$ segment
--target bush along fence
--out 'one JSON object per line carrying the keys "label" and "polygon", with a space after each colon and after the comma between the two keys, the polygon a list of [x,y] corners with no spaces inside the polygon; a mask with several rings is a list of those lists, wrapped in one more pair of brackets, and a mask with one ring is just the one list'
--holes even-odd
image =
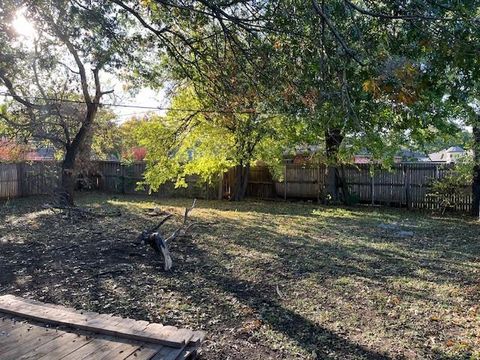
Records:
{"label": "bush along fence", "polygon": [[[450,195],[449,199],[443,199],[431,193],[431,185],[433,181],[442,179],[453,166],[437,163],[407,163],[396,165],[389,170],[367,164],[343,166],[339,172],[353,202],[438,210],[443,210],[446,203],[452,210],[469,211],[472,203],[471,187],[466,184],[461,190]],[[328,173],[335,170],[322,165],[316,166],[307,166],[288,164],[284,166],[282,179],[276,182],[267,167],[253,167],[250,171],[247,189],[247,196],[262,199],[308,199],[323,202],[328,198],[327,190],[331,188]],[[58,162],[44,162],[39,161],[26,163],[0,163],[0,199],[43,194],[52,194],[58,183],[60,167]],[[149,194],[149,187],[137,185],[144,179],[145,163],[124,164],[112,161],[94,161],[82,169],[82,173],[77,180],[77,188],[81,190],[97,190],[115,193],[132,194]],[[187,177],[188,188],[175,188],[173,183],[164,184],[152,195],[160,197],[191,197],[209,199],[228,198],[231,193],[235,179],[234,168],[224,175],[218,183],[209,185],[200,182],[198,176]]]}

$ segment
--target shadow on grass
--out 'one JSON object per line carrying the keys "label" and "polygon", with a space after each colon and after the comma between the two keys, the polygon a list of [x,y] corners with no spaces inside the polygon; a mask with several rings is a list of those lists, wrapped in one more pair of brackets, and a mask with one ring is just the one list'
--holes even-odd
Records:
{"label": "shadow on grass", "polygon": [[[315,323],[295,312],[286,308],[276,301],[272,293],[266,291],[265,286],[260,286],[252,282],[239,279],[229,270],[224,267],[205,251],[195,246],[192,249],[201,263],[209,264],[210,271],[200,273],[210,285],[219,288],[224,292],[234,297],[254,310],[261,316],[262,320],[274,330],[285,335],[294,341],[310,353],[315,352],[320,359],[389,359],[389,357],[354,343]],[[184,287],[180,286],[176,289],[192,297],[192,287],[189,285]],[[188,278],[186,278],[184,283],[188,285]]]}
{"label": "shadow on grass", "polygon": [[[252,202],[238,204],[213,201],[198,201],[197,208],[203,210],[239,212],[242,216],[223,218],[211,229],[199,231],[200,236],[213,238],[199,243],[186,238],[173,243],[174,269],[172,273],[159,272],[161,263],[154,253],[132,243],[138,232],[158,221],[144,215],[138,206],[139,201],[155,202],[162,206],[175,207],[191,206],[191,199],[172,200],[133,196],[115,197],[96,194],[80,198],[78,204],[104,206],[109,199],[108,208],[121,210],[123,214],[119,219],[87,219],[77,224],[44,212],[29,220],[21,216],[41,204],[42,200],[16,204],[14,208],[0,210],[0,219],[20,217],[21,223],[0,229],[0,238],[11,238],[10,230],[15,228],[15,235],[23,238],[26,242],[0,242],[0,293],[12,292],[46,301],[102,312],[113,312],[120,315],[171,323],[176,315],[166,315],[163,307],[170,300],[152,291],[173,291],[183,294],[178,303],[190,302],[197,308],[205,307],[206,300],[216,305],[209,310],[208,317],[217,316],[229,326],[238,327],[238,320],[232,313],[236,311],[227,298],[232,297],[252,309],[272,330],[283,334],[309,353],[315,351],[320,359],[389,359],[388,355],[366,348],[316,323],[305,316],[286,307],[272,295],[275,291],[271,280],[293,280],[312,275],[319,282],[353,276],[359,277],[378,287],[387,288],[392,277],[403,277],[441,283],[460,281],[462,285],[478,282],[472,267],[480,252],[480,243],[474,241],[478,226],[459,221],[456,225],[462,229],[467,243],[444,237],[434,240],[435,234],[454,235],[459,229],[450,229],[440,220],[434,220],[434,228],[422,229],[430,220],[424,216],[394,210],[381,214],[379,210],[326,208],[310,204],[293,204]],[[415,238],[399,239],[380,232],[377,227],[381,222],[402,222],[407,216],[409,225],[417,227]],[[254,271],[258,281],[245,280],[242,275],[246,269],[228,267],[241,254],[230,250],[226,244],[241,250],[270,255],[269,260],[245,258],[244,264]],[[428,292],[410,291],[408,295],[431,301]],[[194,262],[179,261],[180,256],[194,258]],[[214,331],[215,325],[207,325],[207,330]],[[221,236],[227,236],[227,240],[216,242]]]}

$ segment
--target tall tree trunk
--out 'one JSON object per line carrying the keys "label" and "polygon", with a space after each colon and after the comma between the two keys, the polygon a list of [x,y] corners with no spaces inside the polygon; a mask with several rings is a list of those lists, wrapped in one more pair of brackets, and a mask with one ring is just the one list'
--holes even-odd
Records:
{"label": "tall tree trunk", "polygon": [[76,155],[72,148],[68,147],[66,150],[65,157],[62,163],[61,174],[61,185],[57,195],[58,197],[59,204],[63,206],[73,206],[74,204],[75,175],[75,159]]}
{"label": "tall tree trunk", "polygon": [[231,197],[232,201],[240,201],[244,199],[246,195],[247,185],[248,187],[248,181],[250,169],[250,164],[248,163],[244,166],[242,162],[241,164],[235,166],[235,182],[234,187],[233,196]]}
{"label": "tall tree trunk", "polygon": [[472,208],[472,215],[477,218],[480,218],[480,117],[478,114],[477,117],[476,122],[473,127],[474,144],[473,148],[474,154],[474,163],[473,174],[472,191],[473,195]]}
{"label": "tall tree trunk", "polygon": [[342,182],[341,183],[340,175],[337,168],[338,160],[338,153],[342,142],[344,137],[340,129],[335,128],[331,129],[327,129],[325,132],[325,140],[326,152],[328,163],[326,181],[327,186],[326,190],[327,192],[335,202],[339,200],[339,188]]}
{"label": "tall tree trunk", "polygon": [[235,180],[233,192],[233,197],[232,195],[231,200],[236,201],[240,201],[240,191],[242,183],[242,181],[243,175],[242,177],[243,170],[243,166],[244,165],[240,164],[235,166]]}
{"label": "tall tree trunk", "polygon": [[248,163],[244,166],[243,173],[242,182],[240,192],[240,199],[243,200],[245,198],[247,190],[249,178],[250,168],[250,163]]}
{"label": "tall tree trunk", "polygon": [[68,146],[66,146],[64,159],[62,163],[61,184],[57,194],[60,205],[67,206],[74,206],[74,194],[76,179],[76,163],[77,157],[89,133],[98,109],[98,103],[93,103],[88,105],[87,106],[87,111],[81,127],[74,139]]}
{"label": "tall tree trunk", "polygon": [[92,156],[92,147],[94,131],[94,126],[90,126],[86,134],[82,143],[79,147],[75,162],[75,168],[77,169],[75,172],[75,176],[77,180],[75,188],[78,189],[89,189],[92,187],[90,175],[94,172],[93,164],[91,160]]}

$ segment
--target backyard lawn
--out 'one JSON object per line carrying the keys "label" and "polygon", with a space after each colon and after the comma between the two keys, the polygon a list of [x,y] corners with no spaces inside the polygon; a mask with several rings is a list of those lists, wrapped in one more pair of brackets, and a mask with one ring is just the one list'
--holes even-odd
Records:
{"label": "backyard lawn", "polygon": [[[120,210],[122,216],[70,218],[43,208],[46,198],[27,198],[0,203],[0,296],[7,293],[68,306],[207,331],[208,337],[203,346],[202,359],[480,359],[480,224],[465,218],[433,215],[378,207],[325,207],[312,203],[198,201],[190,216],[204,225],[193,230],[192,236],[179,238],[171,245],[173,268],[171,272],[164,272],[160,258],[149,248],[134,242],[139,233],[162,218],[147,215],[149,208],[155,207],[177,214],[176,221],[180,222],[183,211],[192,201],[187,199],[158,199],[146,197],[89,194],[78,196],[79,205],[105,211]],[[175,222],[168,222],[164,230],[168,233],[175,227]]]}

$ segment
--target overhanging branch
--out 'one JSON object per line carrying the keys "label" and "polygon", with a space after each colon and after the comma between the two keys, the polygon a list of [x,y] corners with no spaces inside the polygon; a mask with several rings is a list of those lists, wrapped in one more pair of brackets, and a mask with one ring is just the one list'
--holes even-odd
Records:
{"label": "overhanging branch", "polygon": [[349,47],[345,41],[340,33],[330,19],[325,13],[321,7],[316,0],[312,0],[313,8],[317,13],[324,21],[327,26],[330,30],[337,41],[344,50],[348,56],[352,58],[356,62],[363,67],[365,65],[358,57],[355,51]]}
{"label": "overhanging branch", "polygon": [[361,14],[369,16],[383,19],[398,20],[418,20],[441,21],[448,21],[455,20],[452,18],[446,18],[430,16],[427,16],[419,14],[392,15],[381,13],[375,12],[361,7],[353,3],[349,0],[343,0],[347,5]]}

